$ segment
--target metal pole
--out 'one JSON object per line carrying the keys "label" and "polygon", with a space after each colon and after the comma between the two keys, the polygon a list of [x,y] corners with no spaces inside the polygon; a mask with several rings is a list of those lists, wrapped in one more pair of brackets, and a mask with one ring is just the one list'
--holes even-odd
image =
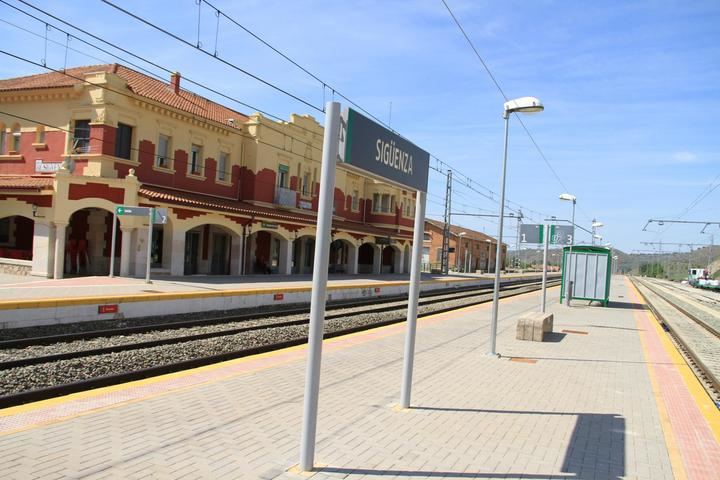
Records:
{"label": "metal pole", "polygon": [[[336,102],[327,102],[326,111],[321,172],[319,207],[317,218],[317,242],[315,251],[308,340],[308,355],[304,401],[299,470],[307,472],[313,470],[315,448],[320,375],[326,294],[332,219],[333,197],[339,144],[338,140],[340,128],[340,104]],[[424,229],[420,228],[418,232],[422,235]],[[422,238],[417,245],[422,245]]]}
{"label": "metal pole", "polygon": [[505,120],[505,128],[504,149],[500,189],[501,190],[499,215],[498,220],[498,234],[495,264],[495,274],[493,296],[492,316],[490,328],[490,355],[496,355],[496,341],[498,317],[499,290],[500,278],[502,243],[504,212],[505,191],[506,169],[508,145],[509,115],[506,111],[503,116]]}
{"label": "metal pole", "polygon": [[147,257],[146,272],[145,283],[151,283],[150,276],[152,245],[153,222],[154,220],[154,208],[149,208],[149,219],[148,234]]}
{"label": "metal pole", "polygon": [[417,191],[416,213],[414,223],[411,275],[410,281],[408,303],[407,326],[403,367],[403,376],[401,390],[401,400],[400,404],[402,408],[408,408],[410,404],[416,332],[418,304],[421,272],[420,274],[425,211],[426,205],[426,193]]}
{"label": "metal pole", "polygon": [[117,216],[117,210],[113,210],[113,215],[112,234],[111,241],[110,264],[110,270],[109,277],[114,277],[114,270],[115,250],[116,246]]}
{"label": "metal pole", "polygon": [[444,220],[445,224],[443,230],[443,242],[441,256],[441,268],[444,275],[449,275],[449,249],[451,217],[452,178],[452,170],[448,170],[447,173],[446,188],[445,207]]}
{"label": "metal pole", "polygon": [[547,223],[544,227],[545,233],[544,238],[543,261],[542,285],[541,306],[541,313],[545,313],[546,307],[546,298],[547,276],[547,272],[548,264],[547,260],[548,256],[549,239],[550,233],[550,227]]}
{"label": "metal pole", "polygon": [[575,222],[574,224],[575,212],[576,200],[573,200],[572,220],[571,221],[573,228],[572,240],[570,244],[567,266],[567,273],[566,292],[565,290],[566,298],[566,305],[570,306],[571,299],[573,286],[573,280],[571,279],[572,265],[572,247],[573,247],[575,238],[574,234]]}

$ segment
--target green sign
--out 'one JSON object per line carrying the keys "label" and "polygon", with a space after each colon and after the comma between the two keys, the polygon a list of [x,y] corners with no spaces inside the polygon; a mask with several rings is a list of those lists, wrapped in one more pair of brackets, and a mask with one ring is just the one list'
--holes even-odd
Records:
{"label": "green sign", "polygon": [[[520,230],[520,243],[540,244],[544,243],[545,225],[537,224],[522,224]],[[568,245],[573,244],[574,228],[569,225],[550,225],[550,234],[549,243],[555,245]]]}
{"label": "green sign", "polygon": [[339,161],[374,175],[423,192],[427,192],[429,164],[429,153],[421,149],[401,136],[360,114],[351,108],[347,108],[342,113],[339,152]]}
{"label": "green sign", "polygon": [[128,206],[124,206],[116,206],[116,214],[119,216],[125,215],[126,216],[149,216],[150,211],[150,207]]}

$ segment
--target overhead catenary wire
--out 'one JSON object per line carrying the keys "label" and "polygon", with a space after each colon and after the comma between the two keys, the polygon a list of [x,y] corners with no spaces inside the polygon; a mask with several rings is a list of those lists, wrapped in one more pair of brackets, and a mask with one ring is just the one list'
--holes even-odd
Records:
{"label": "overhead catenary wire", "polygon": [[[448,4],[445,0],[441,0],[445,7],[483,67],[495,86],[506,102],[510,100],[502,88],[498,81],[466,32]],[[559,176],[527,127],[520,117],[516,116],[518,120],[542,159],[560,185],[566,192],[570,191]],[[578,210],[586,217],[589,222],[592,219],[578,206]]]}
{"label": "overhead catenary wire", "polygon": [[[90,37],[139,60],[169,73],[173,73],[173,70],[169,69],[119,46],[87,31],[72,23],[66,21],[24,0],[18,0],[23,4]],[[229,100],[260,112],[269,117],[284,121],[278,117],[262,110],[251,106],[243,102],[189,78],[184,77],[183,80]],[[469,185],[473,185],[481,188],[491,193],[488,194],[477,189],[472,190],[496,203],[498,202],[494,197],[495,193],[480,183],[463,174],[436,157],[434,155],[435,160],[451,168],[460,175],[466,178]],[[310,73],[316,79],[332,90],[334,95],[336,94],[381,124],[385,123],[376,117],[353,101],[329,85]],[[150,22],[109,2],[104,2],[131,16],[159,30],[164,30],[157,27]],[[128,61],[117,55],[90,43],[74,35],[73,38],[77,38],[84,43],[105,53],[126,62]],[[4,4],[31,17],[47,26],[47,22],[12,5],[3,0],[0,0]],[[193,48],[198,49],[199,47],[180,37],[168,31],[164,32],[173,38]],[[207,51],[200,49],[206,54],[226,64],[232,63],[219,58]],[[283,57],[289,60],[308,73],[309,71],[290,59],[286,56]],[[526,211],[533,212],[533,210],[518,204],[514,204]],[[218,9],[207,2],[204,2],[217,11]],[[274,50],[279,51],[267,43],[263,41],[267,45]],[[262,41],[258,35],[253,34],[258,40]],[[243,70],[234,65],[229,65],[234,68]],[[513,204],[515,203],[508,200],[508,204]],[[534,212],[540,215],[545,215],[540,212]],[[222,15],[230,20],[228,15]],[[134,63],[127,62],[135,67]],[[268,82],[262,79],[263,83]],[[291,93],[290,97],[295,98]],[[240,22],[233,21],[235,24]],[[303,100],[303,103],[309,103]]]}

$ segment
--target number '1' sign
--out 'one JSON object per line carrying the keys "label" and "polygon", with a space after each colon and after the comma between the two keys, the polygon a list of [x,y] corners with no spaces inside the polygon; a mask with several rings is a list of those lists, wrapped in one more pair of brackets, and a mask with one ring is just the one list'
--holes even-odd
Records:
{"label": "number '1' sign", "polygon": [[[543,244],[546,225],[536,224],[522,224],[520,230],[520,243]],[[550,234],[549,243],[557,245],[569,245],[573,244],[574,230],[573,226],[550,225]]]}

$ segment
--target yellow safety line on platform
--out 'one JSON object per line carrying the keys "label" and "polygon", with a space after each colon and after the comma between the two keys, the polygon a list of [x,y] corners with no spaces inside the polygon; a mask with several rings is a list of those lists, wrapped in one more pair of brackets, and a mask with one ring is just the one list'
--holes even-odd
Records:
{"label": "yellow safety line on platform", "polygon": [[[258,295],[266,294],[310,292],[312,286],[306,286],[296,287],[280,285],[276,286],[251,289],[240,289],[213,291],[173,292],[138,294],[130,294],[115,296],[104,295],[100,296],[90,296],[67,298],[40,298],[36,299],[0,301],[0,310],[40,308],[51,308],[80,305],[90,305],[141,302],[148,301],[165,301],[169,300]],[[333,285],[326,286],[329,291],[400,286],[408,285],[408,281],[379,281],[375,283]],[[469,282],[490,279],[470,278],[453,278],[451,279],[437,279],[421,281],[422,284]],[[83,285],[72,285],[82,289]]]}
{"label": "yellow safety line on platform", "polygon": [[[204,371],[211,371],[260,359],[279,356],[295,350],[306,349],[307,343],[281,349],[195,368],[134,381],[71,394],[64,396],[21,405],[0,410],[0,417],[11,416],[58,405],[76,400],[86,399],[132,388],[145,386],[191,375]],[[229,374],[185,386],[172,388],[159,392],[101,407],[94,408],[66,416],[51,419],[44,422],[29,425],[12,430],[0,432],[0,436],[11,434],[50,424],[73,419],[85,415],[112,409],[122,405],[130,404],[155,398],[172,393],[182,392],[203,385],[219,382],[235,376],[250,374],[297,360],[289,357],[286,361],[265,365],[239,373],[234,372]],[[399,324],[391,324],[324,340],[323,345],[331,345],[353,337],[373,334],[379,331],[397,329]],[[440,313],[418,318],[418,321],[427,321],[445,316],[448,320],[466,312],[491,306],[491,301],[481,304],[464,307],[448,312]],[[501,300],[512,302],[538,292],[529,292]],[[398,333],[405,333],[404,329],[400,332],[390,332],[387,336]]]}
{"label": "yellow safety line on platform", "polygon": [[[673,428],[672,428],[666,406],[661,394],[659,384],[654,372],[651,364],[647,363],[646,368],[650,380],[651,386],[657,409],[674,478],[678,480],[685,480],[687,476],[680,451],[677,445]],[[649,356],[645,338],[640,331],[639,337],[644,358],[648,360]],[[641,316],[650,312],[634,312],[637,328],[641,331]],[[644,304],[642,297],[636,292],[631,292],[634,298],[632,300],[638,303]],[[657,323],[654,318],[650,318],[650,323]],[[631,287],[635,289],[634,285],[630,283]]]}
{"label": "yellow safety line on platform", "polygon": [[[668,335],[666,335],[659,322],[651,310],[639,313],[650,316],[651,324],[660,338],[663,347],[667,353],[676,369],[680,374],[687,388],[694,400],[700,412],[706,420],[717,442],[720,443],[720,412],[699,381],[692,369],[688,366],[686,361],[677,348],[671,341]],[[643,300],[636,286],[626,279],[630,283],[636,301],[644,304]],[[644,351],[647,359],[647,352],[643,344]],[[656,400],[660,401],[659,397],[656,396]]]}

